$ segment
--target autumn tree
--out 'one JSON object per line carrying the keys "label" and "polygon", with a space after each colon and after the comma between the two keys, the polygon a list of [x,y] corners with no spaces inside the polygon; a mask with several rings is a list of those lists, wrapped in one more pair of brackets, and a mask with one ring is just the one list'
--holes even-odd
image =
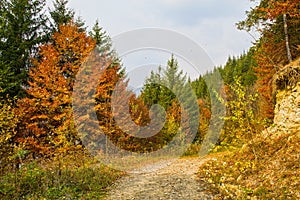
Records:
{"label": "autumn tree", "polygon": [[300,20],[299,9],[300,4],[298,0],[261,0],[256,7],[247,12],[247,19],[238,23],[238,27],[248,31],[252,28],[255,28],[262,34],[256,45],[256,51],[254,57],[256,58],[258,66],[255,70],[258,77],[257,87],[261,95],[260,108],[263,117],[273,118],[274,103],[272,95],[271,80],[273,76],[280,67],[283,66],[300,55],[300,52],[298,46],[300,44],[299,27]]}
{"label": "autumn tree", "polygon": [[207,133],[211,117],[211,102],[209,89],[206,83],[205,76],[206,75],[200,75],[199,77],[191,82],[191,86],[197,97],[198,104],[200,113],[199,120],[199,125],[198,129],[197,134],[194,140],[194,143],[200,144],[204,139]]}
{"label": "autumn tree", "polygon": [[246,143],[248,141],[254,138],[254,137],[260,130],[260,126],[263,126],[263,121],[254,116],[254,105],[257,101],[257,95],[253,91],[249,91],[246,86],[242,85],[241,77],[235,76],[233,84],[229,85],[230,91],[228,95],[230,99],[223,103],[225,104],[228,112],[225,118],[225,125],[224,127],[225,131],[223,135],[221,135],[221,140],[224,145],[228,145],[229,144],[234,146]]}
{"label": "autumn tree", "polygon": [[72,101],[71,96],[73,89],[74,79],[81,65],[95,46],[95,41],[83,32],[79,32],[77,26],[70,22],[69,24],[60,26],[60,31],[53,34],[53,44],[47,44],[40,47],[39,55],[40,59],[34,59],[34,67],[30,69],[29,76],[29,86],[26,90],[28,97],[21,99],[18,103],[18,107],[24,112],[24,116],[19,127],[17,138],[18,142],[25,144],[27,148],[38,153],[48,153],[58,149],[67,149],[73,147],[77,139],[76,132],[72,118]]}
{"label": "autumn tree", "polygon": [[1,168],[12,163],[14,154],[17,152],[18,148],[15,146],[14,139],[17,133],[17,125],[19,121],[19,120],[12,103],[10,100],[6,100],[0,99],[0,168]]}
{"label": "autumn tree", "polygon": [[207,134],[211,118],[211,111],[210,104],[206,102],[206,101],[202,99],[198,99],[198,103],[200,112],[199,121],[199,125],[197,134],[194,140],[195,143],[201,144],[201,141],[202,143],[204,139],[206,134]]}
{"label": "autumn tree", "polygon": [[[97,47],[95,50],[98,59],[94,60],[87,60],[85,66],[85,70],[79,73],[80,81],[78,87],[76,85],[76,91],[83,91],[83,93],[76,95],[79,99],[75,109],[78,113],[77,118],[79,128],[85,145],[94,153],[110,153],[111,145],[116,146],[124,150],[139,152],[150,152],[161,148],[174,138],[173,137],[179,131],[187,135],[192,131],[193,127],[188,119],[193,118],[190,113],[186,114],[180,106],[178,102],[174,100],[168,103],[166,98],[163,102],[169,107],[166,108],[167,116],[167,120],[165,124],[163,118],[162,113],[155,109],[153,111],[147,106],[142,97],[136,97],[134,93],[127,88],[127,81],[120,65],[113,64],[110,59],[101,58],[102,54],[97,52],[101,51]],[[174,88],[177,98],[186,99],[186,104],[182,103],[187,110],[191,95],[182,91],[186,90],[185,83],[175,79],[185,80],[182,76],[182,72],[178,73],[177,62],[174,57],[169,63],[169,68],[174,68],[165,72],[164,81],[165,87]],[[189,108],[197,111],[197,104],[195,108]],[[96,121],[94,113],[95,111],[97,120]],[[164,92],[169,92],[165,88]],[[167,93],[163,95],[167,98]],[[182,118],[182,124],[179,123]],[[81,87],[80,83],[84,84]]]}
{"label": "autumn tree", "polygon": [[[85,62],[82,69],[77,76],[77,78],[73,102],[76,115],[75,116],[78,130],[85,146],[91,151],[96,154],[101,153],[102,150],[106,154],[108,150],[105,145],[110,141],[119,146],[124,146],[125,137],[126,137],[116,123],[113,115],[112,96],[115,90],[116,84],[122,82],[126,85],[124,70],[121,66],[109,52],[111,52],[110,40],[103,40],[102,29],[97,25],[90,34],[94,39],[97,45],[89,57]],[[122,87],[126,91],[126,86]],[[126,102],[127,105],[130,102]]]}
{"label": "autumn tree", "polygon": [[124,75],[122,68],[119,64],[111,64],[105,68],[102,75],[99,77],[99,81],[96,87],[95,98],[95,109],[99,123],[101,128],[108,137],[108,139],[117,143],[120,138],[120,130],[117,130],[117,126],[114,120],[114,117],[112,111],[112,95],[115,89],[117,83],[123,79]]}
{"label": "autumn tree", "polygon": [[88,60],[83,64],[83,69],[78,72],[73,98],[73,103],[77,127],[83,143],[93,154],[97,155],[102,153],[107,154],[114,150],[114,145],[122,149],[132,151],[145,151],[145,147],[151,149],[154,138],[141,139],[133,135],[137,133],[140,126],[145,126],[149,120],[149,111],[142,101],[137,98],[132,92],[128,90],[124,72],[120,65],[113,62],[110,58],[108,59],[101,54],[99,48],[95,48]]}
{"label": "autumn tree", "polygon": [[162,128],[159,113],[154,110],[150,110],[144,103],[142,99],[136,97],[136,96],[132,91],[127,88],[127,82],[122,80],[116,85],[114,92],[112,96],[111,106],[113,117],[114,129],[115,133],[110,135],[111,140],[119,147],[125,150],[137,152],[147,152],[155,150],[161,147],[159,142],[156,133],[160,130],[156,131],[158,127]]}
{"label": "autumn tree", "polygon": [[[168,109],[164,111],[163,108],[153,105],[150,108],[146,105],[141,97],[137,97],[132,91],[128,90],[126,82],[120,82],[115,89],[112,99],[113,120],[116,125],[114,129],[115,131],[110,139],[119,147],[125,150],[136,152],[152,152],[161,149],[170,142],[179,130],[182,129],[181,135],[184,135],[183,132],[188,134],[189,122],[185,123],[180,127],[180,119],[186,119],[186,115],[182,116],[182,110],[178,102],[173,101]],[[184,142],[185,136],[178,138],[176,142]]]}

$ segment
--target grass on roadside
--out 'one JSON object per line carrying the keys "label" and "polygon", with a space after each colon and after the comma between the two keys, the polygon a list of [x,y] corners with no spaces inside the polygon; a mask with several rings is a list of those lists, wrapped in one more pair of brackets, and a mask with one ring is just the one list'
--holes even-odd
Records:
{"label": "grass on roadside", "polygon": [[33,161],[32,161],[23,165],[19,170],[11,171],[1,175],[0,180],[0,199],[49,199],[101,199],[105,197],[107,188],[113,183],[125,173],[111,169],[106,166],[99,164],[95,164],[95,161],[91,158],[83,157],[79,155],[73,155],[58,159]]}
{"label": "grass on roadside", "polygon": [[240,149],[229,153],[215,159],[209,161],[200,167],[198,175],[201,180],[211,183],[213,190],[219,194],[220,199],[247,199],[251,198],[266,199],[300,199],[300,139],[297,133],[293,134],[278,133],[276,137],[272,137],[271,135],[261,135]]}

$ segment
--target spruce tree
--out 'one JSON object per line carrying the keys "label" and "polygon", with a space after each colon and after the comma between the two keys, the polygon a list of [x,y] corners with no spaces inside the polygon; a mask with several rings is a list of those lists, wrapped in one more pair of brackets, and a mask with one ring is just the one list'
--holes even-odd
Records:
{"label": "spruce tree", "polygon": [[50,8],[49,12],[52,20],[51,21],[51,26],[52,32],[56,32],[59,30],[59,26],[62,25],[66,25],[66,24],[74,19],[75,13],[72,9],[68,8],[67,7],[68,0],[55,0],[53,3],[54,8],[52,11]]}
{"label": "spruce tree", "polygon": [[162,139],[162,144],[165,145],[173,139],[178,136],[177,134],[179,131],[181,136],[185,139],[181,140],[181,139],[175,142],[184,142],[183,140],[192,139],[194,138],[188,138],[194,133],[196,133],[198,125],[199,119],[199,109],[196,100],[197,98],[192,89],[188,83],[186,74],[181,70],[179,68],[176,58],[172,55],[171,59],[169,60],[165,69],[159,68],[158,72],[152,72],[150,77],[146,79],[145,84],[142,90],[141,97],[145,102],[145,104],[149,107],[155,104],[159,104],[165,109],[166,113],[166,120],[165,125],[159,134]]}
{"label": "spruce tree", "polygon": [[102,27],[100,27],[99,20],[97,20],[92,28],[92,29],[89,33],[90,36],[94,38],[94,40],[96,40],[98,50],[101,56],[105,56],[107,58],[112,60],[112,62],[117,63],[121,62],[120,61],[120,60],[117,55],[117,54],[113,48],[112,50],[112,43],[111,39],[107,33],[108,32],[104,31]]}
{"label": "spruce tree", "polygon": [[178,63],[173,54],[171,58],[167,63],[166,70],[159,67],[158,72],[151,72],[151,76],[147,79],[146,79],[144,87],[142,91],[145,102],[148,106],[155,104],[159,104],[166,108],[170,107],[174,99],[178,98],[175,93],[181,93],[185,87],[187,83],[187,78],[183,71],[178,69]]}
{"label": "spruce tree", "polygon": [[141,97],[142,97],[146,105],[149,107],[154,104],[158,104],[159,102],[161,90],[162,86],[160,85],[161,81],[161,74],[162,69],[160,66],[158,69],[158,72],[151,71],[151,73],[150,77],[145,80],[145,83],[142,89],[142,93]]}
{"label": "spruce tree", "polygon": [[47,19],[43,12],[45,2],[41,0],[5,0],[1,2],[0,13],[0,74],[1,78],[0,87],[3,88],[1,95],[9,95],[11,98],[16,96],[19,97],[24,95],[24,91],[23,89],[27,80],[29,68],[32,66],[30,58],[37,56],[37,46],[45,41],[45,34]]}
{"label": "spruce tree", "polygon": [[[85,23],[80,16],[76,18],[75,17],[75,11],[71,8],[67,7],[67,4],[70,2],[67,0],[55,0],[53,3],[53,9],[49,9],[50,17],[51,15],[50,25],[51,33],[58,32],[59,30],[60,25],[66,25],[71,22],[74,22],[77,26],[79,31],[81,32],[85,32],[86,30]],[[51,38],[51,35],[48,36]]]}

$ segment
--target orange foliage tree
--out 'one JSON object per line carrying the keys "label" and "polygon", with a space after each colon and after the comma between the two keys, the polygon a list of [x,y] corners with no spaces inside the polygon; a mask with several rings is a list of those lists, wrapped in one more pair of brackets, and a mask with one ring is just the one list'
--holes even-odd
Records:
{"label": "orange foliage tree", "polygon": [[75,107],[75,115],[77,127],[84,145],[95,155],[103,153],[111,153],[114,149],[113,145],[128,151],[144,151],[148,148],[151,149],[156,138],[141,138],[133,136],[136,133],[140,133],[143,126],[147,126],[149,122],[149,110],[142,100],[136,97],[132,92],[127,89],[127,82],[124,78],[124,72],[119,63],[113,63],[110,58],[106,58],[96,49],[84,65],[84,70],[80,71],[77,77],[77,82],[75,86],[75,93],[76,98],[73,99]]}
{"label": "orange foliage tree", "polygon": [[208,130],[211,117],[211,113],[210,106],[202,99],[198,99],[198,103],[200,111],[199,122],[199,124],[197,138],[195,138],[195,141],[200,142],[202,142],[203,141]]}
{"label": "orange foliage tree", "polygon": [[29,149],[37,153],[44,154],[52,152],[56,150],[66,150],[73,147],[77,139],[76,132],[72,116],[72,99],[71,99],[75,77],[81,65],[95,46],[95,41],[91,38],[87,36],[85,32],[79,32],[77,26],[70,22],[69,24],[60,26],[59,32],[54,33],[52,43],[44,45],[40,47],[39,59],[34,60],[34,67],[30,69],[28,82],[29,86],[26,90],[28,97],[22,99],[18,102],[18,106],[23,114],[19,128],[17,137],[17,141],[24,144]]}
{"label": "orange foliage tree", "polygon": [[260,113],[262,117],[272,119],[274,110],[274,99],[272,95],[272,77],[280,67],[290,62],[294,59],[300,56],[299,46],[300,42],[300,37],[299,33],[300,29],[300,17],[299,12],[300,4],[299,0],[260,0],[258,5],[251,10],[248,14],[247,19],[237,24],[240,29],[250,30],[254,26],[262,35],[256,46],[257,49],[254,56],[257,61],[258,66],[255,70],[258,77],[257,86],[258,90],[261,95],[260,108]]}
{"label": "orange foliage tree", "polygon": [[121,131],[117,129],[114,120],[112,110],[111,101],[112,95],[117,83],[122,80],[123,72],[119,63],[113,63],[110,58],[104,58],[102,54],[103,53],[96,49],[84,65],[84,69],[79,72],[75,89],[76,89],[75,94],[76,98],[73,99],[76,111],[75,114],[77,126],[84,144],[89,150],[96,154],[102,150],[106,151],[107,150],[104,146],[109,140],[117,143],[120,136]]}

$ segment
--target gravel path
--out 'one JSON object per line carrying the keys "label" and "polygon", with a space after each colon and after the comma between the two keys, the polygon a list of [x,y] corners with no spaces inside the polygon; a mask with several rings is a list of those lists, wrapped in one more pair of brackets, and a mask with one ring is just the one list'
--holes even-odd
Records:
{"label": "gravel path", "polygon": [[180,200],[186,200],[213,199],[213,196],[209,192],[207,184],[201,183],[197,180],[196,174],[200,165],[204,163],[207,159],[202,159],[197,157],[195,158],[184,158],[173,160],[162,161],[157,163],[145,166],[143,169],[133,171],[127,176],[117,182],[110,191],[107,200],[114,200],[120,199],[125,200],[133,200],[131,199],[140,200],[153,200],[165,199]]}

